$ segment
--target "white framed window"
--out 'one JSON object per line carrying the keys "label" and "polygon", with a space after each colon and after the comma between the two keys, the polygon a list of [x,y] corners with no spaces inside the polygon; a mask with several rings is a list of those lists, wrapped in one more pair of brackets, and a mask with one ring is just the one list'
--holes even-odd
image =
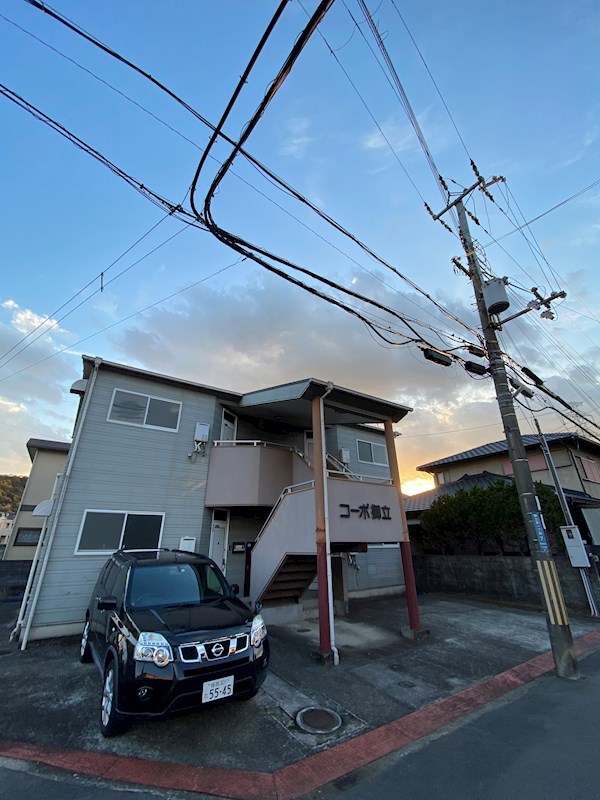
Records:
{"label": "white framed window", "polygon": [[384,466],[388,466],[387,451],[386,446],[383,444],[374,443],[369,441],[357,439],[357,445],[358,461],[362,463],[366,463]]}
{"label": "white framed window", "polygon": [[111,510],[85,509],[75,548],[75,554],[93,555],[108,554],[120,549],[137,550],[152,550],[160,547],[164,518],[164,512],[134,512]]}
{"label": "white framed window", "polygon": [[174,432],[178,431],[182,402],[115,388],[112,397],[107,418],[109,422]]}

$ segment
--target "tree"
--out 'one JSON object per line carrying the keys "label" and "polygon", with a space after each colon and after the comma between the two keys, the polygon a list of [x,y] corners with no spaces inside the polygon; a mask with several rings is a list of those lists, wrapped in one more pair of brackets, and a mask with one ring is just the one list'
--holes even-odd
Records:
{"label": "tree", "polygon": [[[469,552],[484,554],[498,553],[516,555],[529,555],[529,549],[515,485],[511,482],[498,481],[486,488],[476,487],[466,490],[462,489],[452,495],[441,495],[421,517],[421,540],[425,550],[450,554]],[[539,498],[546,525],[551,546],[555,551],[563,547],[559,526],[565,524],[558,499],[551,488],[537,482],[536,491]]]}
{"label": "tree", "polygon": [[17,511],[20,500],[27,480],[27,476],[7,475],[0,475],[0,511],[11,513]]}

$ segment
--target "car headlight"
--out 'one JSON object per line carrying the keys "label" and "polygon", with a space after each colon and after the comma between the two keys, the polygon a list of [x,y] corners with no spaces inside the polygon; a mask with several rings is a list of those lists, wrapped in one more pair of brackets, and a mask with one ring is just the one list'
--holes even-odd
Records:
{"label": "car headlight", "polygon": [[173,654],[172,649],[165,637],[160,634],[151,632],[141,632],[134,653],[134,659],[138,661],[151,661],[160,667],[166,666],[169,662],[173,661]]}
{"label": "car headlight", "polygon": [[253,618],[251,629],[251,642],[254,647],[259,647],[267,635],[267,629],[262,616],[259,614]]}

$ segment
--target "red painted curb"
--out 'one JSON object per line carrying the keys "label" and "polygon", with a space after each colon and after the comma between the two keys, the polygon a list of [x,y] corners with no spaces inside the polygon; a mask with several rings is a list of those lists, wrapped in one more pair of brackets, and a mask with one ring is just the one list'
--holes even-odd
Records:
{"label": "red painted curb", "polygon": [[[105,779],[159,788],[202,793],[235,800],[294,800],[414,742],[485,706],[489,703],[551,671],[554,665],[551,653],[545,652],[525,662],[399,719],[277,770],[273,774],[221,768],[200,767],[169,762],[161,762],[86,751],[63,750],[0,739],[0,756],[33,762]],[[575,653],[580,657],[600,649],[600,629],[575,639]]]}

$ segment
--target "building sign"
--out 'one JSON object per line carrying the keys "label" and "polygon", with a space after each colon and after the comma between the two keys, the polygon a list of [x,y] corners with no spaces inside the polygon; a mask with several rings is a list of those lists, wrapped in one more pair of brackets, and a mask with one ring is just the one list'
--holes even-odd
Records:
{"label": "building sign", "polygon": [[342,511],[339,516],[342,518],[349,518],[353,515],[357,515],[357,518],[365,520],[370,519],[391,521],[390,507],[385,505],[369,504],[368,503],[359,505],[357,508],[353,508],[348,504],[341,503],[339,506]]}

